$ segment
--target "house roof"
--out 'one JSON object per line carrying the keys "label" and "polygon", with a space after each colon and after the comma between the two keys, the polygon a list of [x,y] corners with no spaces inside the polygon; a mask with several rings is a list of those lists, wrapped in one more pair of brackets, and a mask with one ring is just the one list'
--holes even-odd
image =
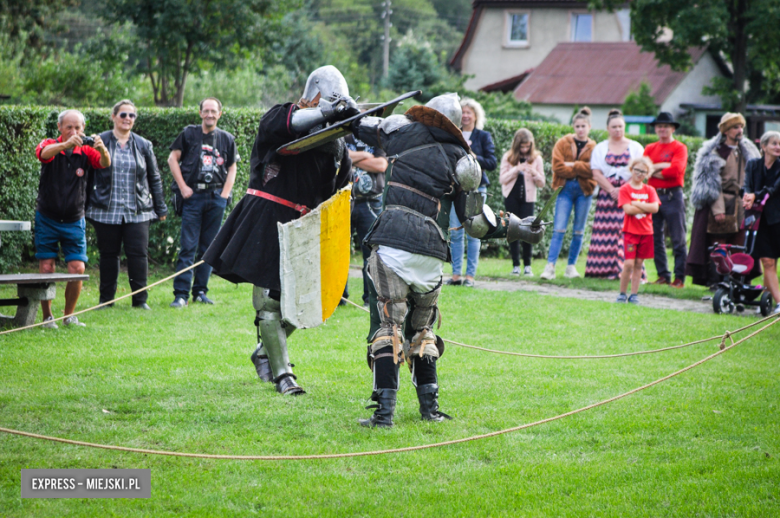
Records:
{"label": "house roof", "polygon": [[500,92],[504,93],[512,91],[521,83],[523,82],[534,69],[532,68],[525,71],[520,74],[501,81],[486,85],[478,89],[485,92]]}
{"label": "house roof", "polygon": [[[640,47],[633,42],[618,42],[614,43],[559,43],[514,92],[515,98],[537,104],[572,104],[621,105],[628,93],[637,89],[644,80],[650,85],[652,94],[657,104],[662,104],[686,76],[687,72],[675,72],[667,65],[660,66],[653,53],[642,52]],[[690,50],[693,65],[697,63],[706,50],[702,47]]]}

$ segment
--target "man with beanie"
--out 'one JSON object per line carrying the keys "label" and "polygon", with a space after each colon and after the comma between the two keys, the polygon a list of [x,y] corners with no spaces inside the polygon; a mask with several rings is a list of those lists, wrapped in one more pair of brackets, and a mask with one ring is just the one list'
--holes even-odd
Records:
{"label": "man with beanie", "polygon": [[686,275],[691,276],[694,284],[712,286],[721,279],[710,262],[708,248],[716,243],[740,245],[744,244],[744,233],[739,231],[744,215],[739,193],[745,179],[745,164],[749,160],[760,156],[760,152],[752,142],[744,136],[745,119],[740,113],[725,113],[719,124],[719,134],[704,143],[698,152],[695,164],[691,200],[696,209],[692,228],[690,252],[686,266]]}
{"label": "man with beanie", "polygon": [[[647,184],[656,190],[661,202],[659,211],[653,214],[654,260],[658,276],[655,284],[669,284],[673,287],[680,288],[684,287],[685,267],[687,257],[686,238],[686,214],[683,192],[684,178],[688,157],[687,147],[682,143],[674,139],[673,134],[680,124],[674,121],[672,114],[668,112],[661,112],[651,124],[659,138],[658,142],[649,144],[643,153],[655,163]],[[671,273],[668,268],[666,254],[664,222],[671,238],[674,258],[674,281],[671,280]]]}

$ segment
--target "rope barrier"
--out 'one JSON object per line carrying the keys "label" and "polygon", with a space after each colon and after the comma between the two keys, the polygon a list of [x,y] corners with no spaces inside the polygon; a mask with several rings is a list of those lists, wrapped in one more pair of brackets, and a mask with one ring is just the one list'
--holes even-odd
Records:
{"label": "rope barrier", "polygon": [[[140,293],[165,282],[185,272],[194,269],[205,262],[202,260],[165,278],[152,284],[127,294],[114,299],[80,311],[54,319],[47,322],[57,322],[66,318],[79,315],[94,310]],[[12,329],[0,332],[0,335],[8,334],[44,325],[46,322],[39,322],[39,323]]]}
{"label": "rope barrier", "polygon": [[[679,345],[659,349],[633,352],[605,355],[572,355],[568,356],[556,355],[545,355],[504,351],[485,348],[466,344],[444,338],[445,342],[462,347],[497,354],[531,358],[546,359],[603,359],[643,355],[663,352],[717,340],[722,338],[720,348],[723,349],[727,337],[734,333],[738,333],[755,326],[763,322],[778,316],[779,315],[771,315],[730,332],[726,330],[726,334],[716,336]],[[370,311],[346,298],[341,299],[364,311],[370,313]],[[730,342],[734,343],[732,337]]]}
{"label": "rope barrier", "polygon": [[[778,322],[780,318],[775,318],[772,322],[736,342],[732,340],[732,344],[720,349],[716,352],[686,367],[652,382],[605,400],[552,417],[526,424],[506,429],[465,438],[423,445],[392,449],[348,453],[280,456],[256,455],[227,455],[205,454],[142,449],[86,442],[48,436],[0,427],[0,432],[31,438],[93,448],[154,455],[221,460],[254,460],[271,461],[316,460],[351,458],[411,452],[465,443],[494,437],[526,429],[555,421],[605,405],[639,392],[664,382],[703,364],[757,335]],[[725,345],[725,338],[733,333],[726,332],[723,336]]]}

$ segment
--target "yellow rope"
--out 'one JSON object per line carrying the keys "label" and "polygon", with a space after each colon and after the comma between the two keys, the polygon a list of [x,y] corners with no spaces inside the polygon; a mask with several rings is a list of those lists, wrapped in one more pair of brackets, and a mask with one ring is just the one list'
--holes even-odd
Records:
{"label": "yellow rope", "polygon": [[[165,282],[185,272],[195,268],[204,263],[202,260],[169,276],[148,286],[141,288],[133,292],[114,299],[80,311],[54,319],[48,322],[56,322],[70,317],[79,315],[94,310],[140,293]],[[44,325],[46,322],[39,322],[39,323],[12,329],[0,332],[0,335],[8,334]]]}
{"label": "yellow rope", "polygon": [[[661,383],[690,370],[722,354],[765,330],[778,322],[780,318],[776,319],[765,326],[729,346],[723,348],[705,358],[677,371],[645,385],[605,400],[562,414],[530,423],[494,432],[453,440],[430,444],[401,448],[373,451],[333,454],[276,456],[262,455],[218,455],[141,449],[77,441],[62,438],[47,436],[5,428],[0,428],[1,432],[32,438],[94,448],[154,455],[221,460],[263,460],[270,461],[315,460],[350,458],[410,452],[465,443],[498,436],[526,429],[558,420],[616,401]],[[724,339],[729,333],[723,335]]]}

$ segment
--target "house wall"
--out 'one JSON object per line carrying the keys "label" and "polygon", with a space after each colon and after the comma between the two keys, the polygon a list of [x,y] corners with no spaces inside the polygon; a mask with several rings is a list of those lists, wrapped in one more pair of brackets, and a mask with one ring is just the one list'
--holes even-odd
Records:
{"label": "house wall", "polygon": [[[567,8],[519,8],[515,9],[499,8],[485,8],[478,23],[471,44],[464,54],[462,62],[462,74],[475,75],[465,83],[466,88],[476,90],[486,85],[503,80],[521,73],[540,64],[552,49],[559,43],[571,41],[571,27],[570,20],[572,12],[582,13],[587,11]],[[618,13],[595,12],[592,33],[594,42],[617,42],[624,41],[623,35],[625,31],[620,22]],[[505,45],[506,33],[506,11],[529,13],[528,30],[529,45],[523,47],[509,47]]]}
{"label": "house wall", "polygon": [[[723,75],[710,53],[706,51],[697,63],[664,102],[661,106],[661,111],[666,111],[678,116],[684,111],[679,105],[683,103],[694,104],[717,104],[721,99],[717,96],[709,96],[702,93],[703,88],[711,84],[712,79]],[[697,120],[696,124],[700,134],[704,135],[703,122]]]}

